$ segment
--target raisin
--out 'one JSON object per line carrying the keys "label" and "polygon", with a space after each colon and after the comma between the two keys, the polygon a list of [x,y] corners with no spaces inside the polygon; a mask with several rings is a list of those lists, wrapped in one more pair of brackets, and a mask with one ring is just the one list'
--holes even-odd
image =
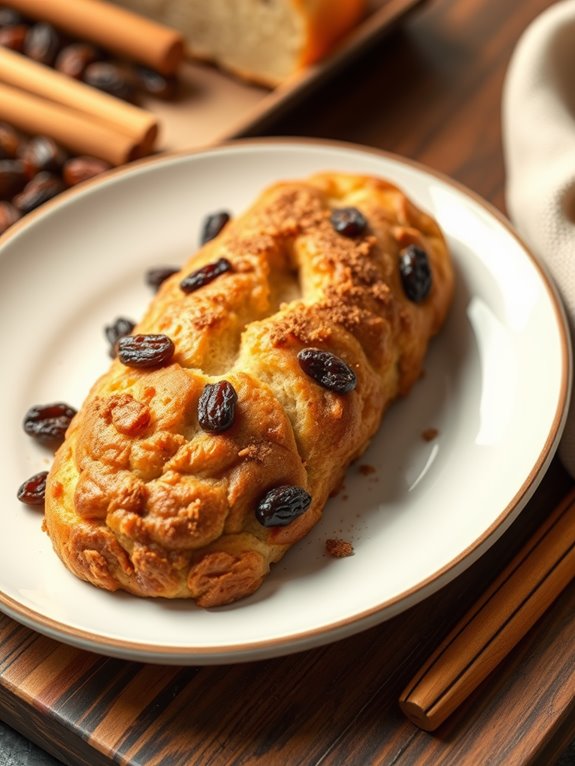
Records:
{"label": "raisin", "polygon": [[62,402],[58,402],[44,405],[37,405],[30,408],[25,415],[23,423],[24,431],[29,435],[44,443],[53,443],[63,441],[66,432],[76,412],[74,408]]}
{"label": "raisin", "polygon": [[201,428],[205,431],[212,433],[220,433],[228,429],[233,425],[237,400],[237,394],[232,384],[224,380],[213,384],[207,384],[204,388],[198,402],[198,418]]}
{"label": "raisin", "polygon": [[140,368],[159,367],[170,362],[175,352],[174,342],[167,336],[163,334],[140,334],[138,335],[130,335],[120,338],[117,345],[117,355],[121,362],[128,367]]}
{"label": "raisin", "polygon": [[66,161],[63,167],[62,176],[65,183],[69,186],[73,186],[102,174],[110,169],[111,165],[107,162],[91,156],[77,156]]}
{"label": "raisin", "polygon": [[23,189],[27,182],[27,178],[24,164],[21,160],[13,159],[0,159],[0,199],[9,200]]}
{"label": "raisin", "polygon": [[15,25],[3,27],[0,28],[0,46],[4,47],[17,52],[22,53],[25,41],[28,31],[28,27],[23,24]]}
{"label": "raisin", "polygon": [[11,159],[16,157],[22,144],[22,137],[12,126],[5,123],[0,123],[0,159]]}
{"label": "raisin", "polygon": [[63,47],[57,57],[54,65],[56,70],[74,79],[82,79],[87,66],[95,61],[98,57],[98,51],[94,46],[87,43],[73,43]]}
{"label": "raisin", "polygon": [[230,214],[225,211],[218,211],[206,217],[203,223],[200,239],[202,245],[216,237],[223,229],[230,220],[231,218]]}
{"label": "raisin", "polygon": [[131,334],[136,324],[131,320],[124,317],[119,317],[110,325],[105,326],[104,331],[106,337],[110,345],[110,356],[115,357],[117,352],[116,345],[120,339]]}
{"label": "raisin", "polygon": [[207,284],[212,281],[220,275],[232,269],[231,263],[225,258],[221,258],[216,261],[206,265],[192,272],[183,279],[180,283],[180,287],[184,293],[190,293]]}
{"label": "raisin", "polygon": [[53,139],[46,136],[36,136],[25,142],[19,154],[20,158],[24,162],[28,176],[32,178],[38,173],[42,171],[55,172],[59,172],[67,158],[67,154]]}
{"label": "raisin", "polygon": [[139,86],[148,94],[156,98],[167,100],[171,100],[177,95],[178,85],[177,78],[163,75],[157,71],[141,66],[136,66],[134,72]]}
{"label": "raisin", "polygon": [[60,49],[62,42],[59,33],[50,23],[35,23],[28,31],[24,43],[23,53],[33,60],[45,65],[52,66]]}
{"label": "raisin", "polygon": [[65,187],[63,182],[56,176],[46,172],[40,173],[27,184],[21,193],[15,196],[12,200],[13,204],[22,215],[24,215],[30,212],[54,197],[63,191]]}
{"label": "raisin", "polygon": [[157,291],[163,282],[171,276],[179,271],[179,269],[175,267],[157,267],[150,269],[146,272],[145,277],[146,284]]}
{"label": "raisin", "polygon": [[11,9],[5,8],[0,8],[0,26],[2,27],[19,25],[25,23],[25,20],[22,14],[17,11]]}
{"label": "raisin", "polygon": [[336,232],[346,237],[353,238],[360,236],[367,230],[367,220],[357,208],[351,207],[333,209],[331,216],[331,223]]}
{"label": "raisin", "polygon": [[29,505],[43,505],[45,501],[46,483],[48,472],[43,471],[34,475],[24,482],[19,488],[17,494],[17,498],[22,502]]}
{"label": "raisin", "polygon": [[87,65],[84,71],[82,79],[87,84],[117,98],[128,101],[132,99],[134,91],[132,86],[127,77],[119,66],[106,62],[94,62]]}
{"label": "raisin", "polygon": [[290,485],[282,485],[268,491],[259,502],[255,512],[257,520],[263,527],[286,526],[308,509],[312,499],[310,495],[301,487]]}
{"label": "raisin", "polygon": [[298,353],[298,359],[301,369],[323,387],[329,390],[339,393],[347,393],[355,389],[357,380],[354,372],[343,360],[330,352],[315,348],[305,348]]}
{"label": "raisin", "polygon": [[409,245],[400,252],[399,263],[399,270],[402,284],[405,294],[410,301],[418,303],[424,300],[428,295],[431,289],[432,281],[432,274],[427,254],[424,249],[416,245]]}

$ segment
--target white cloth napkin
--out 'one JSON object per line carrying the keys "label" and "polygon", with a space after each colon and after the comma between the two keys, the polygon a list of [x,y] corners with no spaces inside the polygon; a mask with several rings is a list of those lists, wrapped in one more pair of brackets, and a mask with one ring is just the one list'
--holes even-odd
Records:
{"label": "white cloth napkin", "polygon": [[[573,339],[575,327],[575,0],[564,0],[551,6],[532,22],[518,42],[507,72],[503,95],[503,138],[507,177],[506,201],[510,217],[519,232],[550,273],[560,293],[569,318]],[[575,399],[574,395],[559,450],[560,459],[571,475],[575,476]]]}

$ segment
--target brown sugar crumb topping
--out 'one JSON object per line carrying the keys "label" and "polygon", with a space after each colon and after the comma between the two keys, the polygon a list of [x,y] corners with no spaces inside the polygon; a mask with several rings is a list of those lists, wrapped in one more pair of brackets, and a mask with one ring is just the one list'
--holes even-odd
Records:
{"label": "brown sugar crumb topping", "polygon": [[320,323],[316,326],[317,319],[310,318],[304,313],[306,309],[302,306],[300,311],[289,311],[272,327],[269,335],[271,344],[276,347],[286,345],[290,340],[295,338],[305,345],[311,345],[325,342],[331,337],[333,330],[327,323]]}
{"label": "brown sugar crumb topping", "polygon": [[351,556],[354,554],[353,545],[348,541],[337,538],[330,539],[327,539],[325,543],[325,550],[328,555],[334,558],[343,558]]}
{"label": "brown sugar crumb topping", "polygon": [[439,433],[438,429],[433,427],[425,428],[421,433],[421,437],[424,441],[429,442],[433,440],[437,437]]}
{"label": "brown sugar crumb topping", "polygon": [[241,449],[238,453],[238,457],[248,460],[254,461],[258,463],[264,463],[271,452],[271,448],[269,444],[263,442],[259,443],[252,443]]}
{"label": "brown sugar crumb topping", "polygon": [[260,219],[260,223],[266,231],[272,236],[279,234],[285,236],[296,236],[305,229],[317,226],[322,219],[327,222],[329,213],[323,209],[322,202],[318,193],[307,189],[287,187],[268,202]]}
{"label": "brown sugar crumb topping", "polygon": [[[326,291],[326,297],[317,304],[318,315],[322,310],[328,313],[331,321],[336,324],[351,332],[357,331],[359,327],[368,327],[375,326],[381,323],[381,318],[372,312],[359,306],[342,301],[338,294],[337,290]],[[364,300],[369,300],[369,297],[364,295]]]}

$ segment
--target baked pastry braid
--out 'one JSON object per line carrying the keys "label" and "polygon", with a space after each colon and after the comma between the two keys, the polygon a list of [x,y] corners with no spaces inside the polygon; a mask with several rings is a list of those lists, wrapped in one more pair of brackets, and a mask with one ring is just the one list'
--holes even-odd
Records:
{"label": "baked pastry braid", "polygon": [[[420,375],[428,342],[443,324],[453,291],[453,271],[445,241],[436,222],[389,182],[373,177],[325,172],[304,181],[277,183],[265,191],[248,211],[232,221],[162,285],[133,334],[120,342],[118,356],[93,388],[70,426],[47,479],[45,526],[62,561],[77,576],[107,590],[123,589],[139,596],[194,598],[200,607],[222,606],[254,592],[277,561],[318,522],[329,495],[341,484],[347,465],[364,451],[390,401],[407,392]],[[173,355],[142,369],[131,366],[142,336],[152,335],[158,344],[173,342]]]}

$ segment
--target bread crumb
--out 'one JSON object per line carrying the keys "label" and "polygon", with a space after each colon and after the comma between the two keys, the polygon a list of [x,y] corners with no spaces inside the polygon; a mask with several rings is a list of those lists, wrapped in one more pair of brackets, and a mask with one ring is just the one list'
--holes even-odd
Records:
{"label": "bread crumb", "polygon": [[342,558],[352,556],[354,553],[353,545],[349,542],[345,540],[337,538],[326,539],[325,550],[328,555],[334,558]]}
{"label": "bread crumb", "polygon": [[346,491],[346,488],[343,479],[340,484],[332,490],[332,491],[329,496],[331,498],[337,497],[337,496]]}
{"label": "bread crumb", "polygon": [[363,464],[359,466],[359,471],[363,476],[367,476],[371,475],[376,472],[376,468],[374,466],[367,464]]}
{"label": "bread crumb", "polygon": [[425,429],[421,432],[421,436],[424,441],[429,442],[433,440],[437,437],[439,433],[438,428],[430,427]]}

